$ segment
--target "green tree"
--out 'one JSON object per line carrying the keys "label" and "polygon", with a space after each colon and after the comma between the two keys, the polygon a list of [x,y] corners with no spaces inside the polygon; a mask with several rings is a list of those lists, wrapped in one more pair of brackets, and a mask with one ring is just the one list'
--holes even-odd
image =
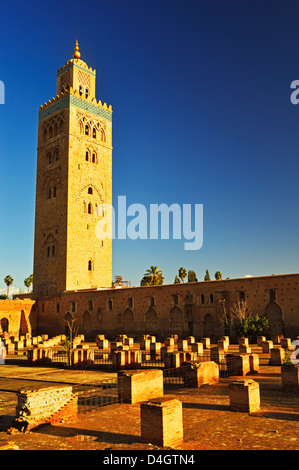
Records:
{"label": "green tree", "polygon": [[210,280],[210,275],[208,270],[206,270],[206,273],[204,277],[204,281],[210,281],[211,279]]}
{"label": "green tree", "polygon": [[216,271],[215,275],[215,279],[217,280],[221,280],[222,278],[222,273],[220,271]]}
{"label": "green tree", "polygon": [[143,279],[145,278],[147,282],[149,282],[148,286],[149,285],[162,285],[164,280],[163,274],[162,270],[159,270],[159,266],[151,266],[146,272],[143,277]]}
{"label": "green tree", "polygon": [[176,275],[175,278],[174,283],[181,283],[181,281],[178,275]]}
{"label": "green tree", "polygon": [[240,323],[236,328],[237,334],[246,337],[250,337],[255,340],[257,336],[262,335],[269,327],[269,320],[265,315],[253,314],[242,319]]}
{"label": "green tree", "polygon": [[183,283],[184,281],[184,280],[187,276],[187,270],[185,268],[181,267],[180,269],[179,267],[178,273],[179,277],[182,281]]}
{"label": "green tree", "polygon": [[198,280],[196,274],[194,270],[189,270],[188,273],[188,282],[198,282]]}
{"label": "green tree", "polygon": [[9,295],[9,288],[13,283],[14,279],[9,275],[7,275],[4,279],[4,281],[7,287],[7,298]]}
{"label": "green tree", "polygon": [[31,275],[26,278],[25,277],[24,284],[27,288],[28,290],[28,294],[29,292],[30,286],[32,285],[33,281],[33,274],[31,274]]}

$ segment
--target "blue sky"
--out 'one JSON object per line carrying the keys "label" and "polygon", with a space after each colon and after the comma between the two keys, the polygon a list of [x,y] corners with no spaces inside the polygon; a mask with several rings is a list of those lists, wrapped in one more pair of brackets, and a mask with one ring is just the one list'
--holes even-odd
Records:
{"label": "blue sky", "polygon": [[204,204],[203,247],[196,251],[185,251],[183,240],[115,240],[113,251],[113,275],[122,275],[136,286],[149,265],[157,265],[163,270],[166,282],[172,282],[180,266],[195,270],[200,281],[208,268],[211,278],[218,269],[227,278],[298,272],[299,195],[298,182],[299,158],[299,107],[290,103],[291,82],[299,78],[299,5],[297,1],[237,0],[126,0],[92,1],[87,4],[74,0],[61,2],[55,0],[47,3],[13,1],[1,6],[0,79],[5,85],[5,105],[0,105],[1,141],[0,149],[1,173],[0,290],[5,288],[3,280],[8,273],[13,276],[16,290],[33,269],[34,210],[38,107],[56,94],[56,72],[72,55],[75,39],[79,41],[82,60],[97,70],[97,98],[113,106],[113,192],[115,205],[119,195],[126,195],[128,204]]}

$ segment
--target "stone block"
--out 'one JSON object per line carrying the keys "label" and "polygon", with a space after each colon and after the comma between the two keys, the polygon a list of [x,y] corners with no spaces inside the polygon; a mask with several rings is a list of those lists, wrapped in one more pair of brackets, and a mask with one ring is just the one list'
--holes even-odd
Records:
{"label": "stone block", "polygon": [[16,416],[15,421],[18,427],[24,430],[28,430],[42,424],[76,419],[78,411],[78,402],[77,397],[73,394],[71,385],[56,385],[58,386],[29,387],[19,390],[18,395],[18,402],[16,408]]}
{"label": "stone block", "polygon": [[246,337],[240,337],[238,343],[239,341],[239,345],[244,345],[249,346],[249,339]]}
{"label": "stone block", "polygon": [[141,404],[140,410],[141,422],[141,441],[163,447],[179,447],[183,441],[183,426],[182,403],[176,399],[162,397]]}
{"label": "stone block", "polygon": [[241,380],[233,381],[229,386],[230,410],[234,411],[247,412],[251,413],[259,410],[260,406],[260,391],[258,383],[251,379]]}
{"label": "stone block", "polygon": [[262,342],[262,352],[265,353],[270,353],[270,351],[273,347],[273,342],[269,340],[267,340]]}
{"label": "stone block", "polygon": [[203,354],[203,344],[199,342],[196,342],[191,344],[191,351],[196,353],[199,354]]}
{"label": "stone block", "polygon": [[192,363],[184,367],[184,378],[186,386],[191,387],[199,387],[202,385],[207,384],[211,385],[219,382],[219,367],[215,362],[211,361],[208,361],[200,363]]}
{"label": "stone block", "polygon": [[266,341],[266,337],[264,336],[258,336],[257,339],[257,346],[261,347],[262,346],[262,342],[265,341]]}
{"label": "stone block", "polygon": [[281,347],[285,349],[290,349],[288,350],[292,349],[291,340],[290,338],[282,338],[281,341]]}
{"label": "stone block", "polygon": [[283,365],[281,368],[281,375],[283,390],[287,392],[299,392],[299,365],[291,364],[289,365]]}
{"label": "stone block", "polygon": [[163,370],[150,369],[152,370],[148,370],[122,371],[118,372],[118,383],[119,397],[121,402],[133,404],[140,403],[154,398],[163,396]]}
{"label": "stone block", "polygon": [[249,358],[250,374],[255,374],[259,373],[259,355],[255,353],[251,353],[250,355],[249,353]]}
{"label": "stone block", "polygon": [[282,348],[275,348],[273,347],[270,351],[270,361],[269,361],[271,365],[281,366],[284,362],[285,358],[285,350]]}
{"label": "stone block", "polygon": [[250,354],[251,352],[251,347],[247,345],[239,345],[239,353],[242,354]]}
{"label": "stone block", "polygon": [[204,349],[206,349],[210,348],[210,338],[208,337],[203,337],[201,341],[203,344]]}

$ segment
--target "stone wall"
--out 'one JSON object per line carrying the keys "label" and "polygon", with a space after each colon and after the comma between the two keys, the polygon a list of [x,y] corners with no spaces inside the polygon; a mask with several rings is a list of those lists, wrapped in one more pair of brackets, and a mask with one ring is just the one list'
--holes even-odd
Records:
{"label": "stone wall", "polygon": [[234,327],[228,332],[224,330],[221,321],[221,300],[226,299],[227,308],[240,301],[240,293],[244,294],[246,300],[254,313],[267,314],[270,320],[270,329],[266,336],[270,337],[275,334],[293,335],[296,337],[299,333],[299,306],[298,302],[299,274],[282,275],[177,284],[143,287],[101,289],[67,292],[55,297],[38,298],[37,305],[39,331],[55,335],[63,332],[65,317],[68,316],[74,319],[79,331],[94,338],[99,331],[111,337],[123,332],[131,336],[147,333],[163,338],[170,334],[176,334],[183,338],[188,336],[216,338],[228,333],[231,338],[235,335]]}
{"label": "stone wall", "polygon": [[63,421],[72,420],[77,417],[78,409],[78,399],[73,393],[72,386],[66,385],[62,385],[60,386],[50,386],[31,388],[30,387],[19,390],[18,395],[18,401],[16,409],[16,414],[15,423],[23,431],[33,428],[46,423],[52,423],[52,424]]}

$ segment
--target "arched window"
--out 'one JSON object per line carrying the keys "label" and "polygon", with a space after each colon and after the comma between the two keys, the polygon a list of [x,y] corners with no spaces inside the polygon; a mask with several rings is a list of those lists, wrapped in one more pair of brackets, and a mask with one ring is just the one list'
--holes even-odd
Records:
{"label": "arched window", "polygon": [[101,141],[106,142],[106,137],[104,129],[102,127],[101,132]]}
{"label": "arched window", "polygon": [[92,204],[90,202],[88,205],[88,214],[92,214],[93,212]]}
{"label": "arched window", "polygon": [[85,98],[87,99],[89,95],[89,90],[87,87],[85,90]]}
{"label": "arched window", "polygon": [[94,126],[93,131],[93,136],[92,134],[93,138],[96,138],[96,129]]}
{"label": "arched window", "polygon": [[85,160],[88,161],[89,161],[89,152],[87,149],[85,156]]}
{"label": "arched window", "polygon": [[54,160],[57,161],[59,160],[59,150],[56,148],[53,153]]}
{"label": "arched window", "polygon": [[89,187],[88,190],[88,194],[93,194],[93,190],[92,187]]}
{"label": "arched window", "polygon": [[90,259],[88,262],[88,270],[91,271],[92,269],[92,262]]}
{"label": "arched window", "polygon": [[50,152],[47,153],[47,158],[48,164],[51,164],[52,162],[52,153]]}
{"label": "arched window", "polygon": [[96,155],[94,151],[92,154],[92,162],[95,163],[96,161]]}
{"label": "arched window", "polygon": [[53,190],[53,198],[56,197],[56,187],[54,187]]}
{"label": "arched window", "polygon": [[83,93],[83,89],[82,85],[79,85],[79,93],[81,97]]}
{"label": "arched window", "polygon": [[85,135],[89,135],[89,126],[87,123],[85,126]]}
{"label": "arched window", "polygon": [[48,194],[48,198],[51,199],[52,195],[52,191],[50,187]]}

